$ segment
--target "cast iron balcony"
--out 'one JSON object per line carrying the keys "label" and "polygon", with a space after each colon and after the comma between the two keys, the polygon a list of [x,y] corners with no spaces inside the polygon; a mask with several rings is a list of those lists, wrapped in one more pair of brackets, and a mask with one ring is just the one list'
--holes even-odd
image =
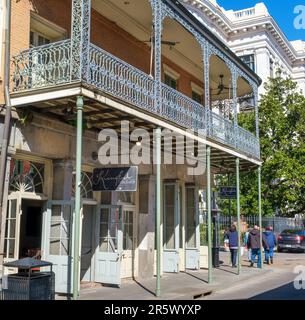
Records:
{"label": "cast iron balcony", "polygon": [[[155,115],[165,119],[185,129],[193,128],[195,132],[205,133],[207,137],[259,159],[260,155],[260,146],[259,141],[254,135],[240,127],[235,128],[232,122],[217,114],[170,87],[162,83],[162,105],[161,110],[155,110],[154,98],[155,82],[153,78],[140,70],[100,48],[90,43],[89,65],[86,83],[103,92]],[[13,58],[14,69],[13,76],[13,93],[26,92],[44,88],[48,88],[76,82],[73,78],[71,70],[71,40],[62,41],[23,51]]]}

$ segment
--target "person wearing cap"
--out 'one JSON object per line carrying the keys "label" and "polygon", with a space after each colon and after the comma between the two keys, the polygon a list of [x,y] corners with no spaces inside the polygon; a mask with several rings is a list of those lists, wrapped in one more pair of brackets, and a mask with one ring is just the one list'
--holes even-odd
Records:
{"label": "person wearing cap", "polygon": [[276,242],[276,238],[272,228],[271,226],[267,227],[265,232],[263,233],[266,240],[266,242],[268,246],[264,246],[265,258],[265,262],[268,264],[273,264],[274,253],[274,249],[277,243]]}

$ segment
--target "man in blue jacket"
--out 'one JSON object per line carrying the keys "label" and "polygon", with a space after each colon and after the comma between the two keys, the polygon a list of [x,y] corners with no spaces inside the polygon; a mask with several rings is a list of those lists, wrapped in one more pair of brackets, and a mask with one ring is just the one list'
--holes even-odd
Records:
{"label": "man in blue jacket", "polygon": [[268,264],[273,264],[274,250],[274,248],[276,245],[277,244],[275,235],[273,232],[273,231],[272,227],[267,227],[265,232],[264,233],[265,238],[269,248],[268,248],[264,246],[265,256],[265,262]]}

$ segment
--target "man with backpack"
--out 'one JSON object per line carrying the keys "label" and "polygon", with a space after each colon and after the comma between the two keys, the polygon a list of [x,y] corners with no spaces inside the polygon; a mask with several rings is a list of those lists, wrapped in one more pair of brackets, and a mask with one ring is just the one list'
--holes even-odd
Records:
{"label": "man with backpack", "polygon": [[273,232],[273,231],[272,227],[267,227],[265,232],[263,234],[265,238],[268,245],[268,249],[267,247],[264,247],[265,257],[265,261],[269,266],[270,262],[273,264],[274,250],[274,249],[276,245],[277,244],[275,235]]}

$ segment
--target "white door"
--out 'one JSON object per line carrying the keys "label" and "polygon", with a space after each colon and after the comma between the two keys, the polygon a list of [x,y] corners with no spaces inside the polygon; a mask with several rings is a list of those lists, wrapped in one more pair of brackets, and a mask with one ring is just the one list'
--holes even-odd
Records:
{"label": "white door", "polygon": [[198,270],[200,267],[200,241],[199,218],[198,190],[195,186],[186,186],[186,197],[185,201],[186,209],[186,226],[185,230],[186,234],[186,249],[185,261],[186,269],[193,269]]}
{"label": "white door", "polygon": [[95,282],[107,284],[111,284],[120,286],[121,282],[121,269],[122,247],[122,242],[123,238],[122,231],[122,206],[103,205],[98,207],[98,210],[96,224],[96,237],[97,241],[96,245],[95,262]]}
{"label": "white door", "polygon": [[20,230],[20,224],[22,212],[21,205],[21,198],[19,193],[15,193],[8,196],[8,202],[6,222],[5,236],[4,249],[4,261],[7,262],[19,259],[19,252]]}
{"label": "white door", "polygon": [[73,268],[72,261],[73,245],[72,233],[73,227],[73,214],[74,210],[72,201],[48,201],[44,216],[44,226],[43,249],[43,259],[53,263],[53,270],[55,273],[55,291],[58,293],[72,294],[72,276]]}
{"label": "white door", "polygon": [[125,206],[124,204],[123,209],[123,248],[121,264],[121,278],[129,278],[133,277],[134,265],[134,261],[135,239],[135,206]]}
{"label": "white door", "polygon": [[180,200],[179,202],[180,194],[179,187],[178,183],[164,183],[164,194],[163,219],[164,231],[163,258],[163,272],[179,272],[179,234],[180,206]]}

